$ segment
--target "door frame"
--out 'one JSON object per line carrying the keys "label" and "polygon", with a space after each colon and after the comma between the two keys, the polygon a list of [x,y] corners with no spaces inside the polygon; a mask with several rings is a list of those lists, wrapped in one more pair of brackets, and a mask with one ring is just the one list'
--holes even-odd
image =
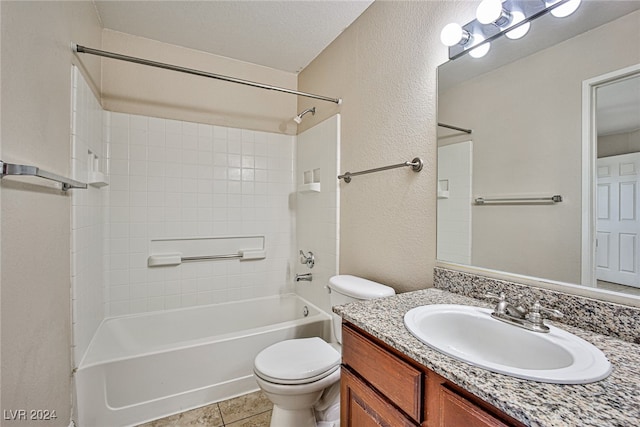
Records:
{"label": "door frame", "polygon": [[595,266],[596,246],[596,224],[597,154],[596,105],[597,107],[596,89],[640,74],[640,64],[631,66],[582,81],[582,251],[581,282],[582,286],[597,287],[597,282]]}

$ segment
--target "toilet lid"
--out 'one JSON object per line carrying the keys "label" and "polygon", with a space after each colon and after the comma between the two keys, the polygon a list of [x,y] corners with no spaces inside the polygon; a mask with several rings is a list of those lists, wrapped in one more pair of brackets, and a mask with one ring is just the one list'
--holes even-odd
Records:
{"label": "toilet lid", "polygon": [[259,353],[255,359],[254,366],[256,374],[265,380],[277,383],[289,383],[306,382],[303,380],[317,380],[335,371],[341,363],[341,354],[323,340],[317,337],[311,338],[286,340],[270,346]]}

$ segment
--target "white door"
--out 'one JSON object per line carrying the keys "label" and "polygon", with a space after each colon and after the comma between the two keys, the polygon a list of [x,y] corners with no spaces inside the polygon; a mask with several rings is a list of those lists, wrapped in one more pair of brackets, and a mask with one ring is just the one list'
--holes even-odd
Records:
{"label": "white door", "polygon": [[597,279],[640,288],[640,152],[597,159],[597,212],[596,235],[596,267]]}

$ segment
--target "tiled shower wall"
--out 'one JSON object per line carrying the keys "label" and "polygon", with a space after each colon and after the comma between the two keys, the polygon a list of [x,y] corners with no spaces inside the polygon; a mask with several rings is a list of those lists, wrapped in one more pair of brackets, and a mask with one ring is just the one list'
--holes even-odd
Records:
{"label": "tiled shower wall", "polygon": [[[296,210],[296,252],[300,250],[314,252],[316,264],[311,269],[299,262],[300,256],[296,256],[295,269],[297,273],[312,273],[313,281],[299,281],[296,286],[296,293],[331,314],[330,298],[327,287],[331,276],[339,273],[339,182],[336,178],[340,173],[338,169],[340,148],[340,115],[335,115],[305,131],[297,136],[297,162],[296,173],[297,177]],[[319,191],[307,191],[305,185],[305,176],[320,185]]]}
{"label": "tiled shower wall", "polygon": [[[107,317],[250,298],[293,291],[291,258],[297,261],[295,239],[295,137],[269,133],[198,124],[104,111],[79,71],[73,68],[72,166],[74,179],[84,182],[88,181],[88,152],[98,155],[100,167],[106,172],[107,186],[90,186],[85,190],[72,190],[72,263],[74,358],[77,367],[102,319]],[[187,263],[174,267],[147,268],[151,239],[235,236],[265,235],[266,259],[253,261],[229,260]]]}
{"label": "tiled shower wall", "polygon": [[472,169],[473,147],[471,140],[444,146],[438,148],[438,192],[437,213],[438,217],[437,232],[438,239],[437,254],[438,259],[467,265],[471,264],[472,246]]}
{"label": "tiled shower wall", "polygon": [[[295,227],[294,215],[289,200],[294,188],[294,137],[290,136],[110,112],[104,112],[104,119],[110,177],[106,237],[107,241],[105,307],[105,316],[113,316],[243,299],[276,294],[294,289],[288,274]],[[264,235],[267,259],[254,261],[228,260],[186,263],[172,267],[147,268],[150,239],[234,236]]]}
{"label": "tiled shower wall", "polygon": [[[103,263],[103,248],[105,221],[104,208],[106,201],[106,189],[89,185],[87,189],[70,190],[72,205],[72,292],[74,361],[77,367],[104,315],[103,280],[104,276]],[[88,182],[88,155],[89,151],[104,160],[102,132],[103,122],[103,111],[92,91],[77,68],[73,66],[72,103],[72,171],[74,179],[83,182]]]}

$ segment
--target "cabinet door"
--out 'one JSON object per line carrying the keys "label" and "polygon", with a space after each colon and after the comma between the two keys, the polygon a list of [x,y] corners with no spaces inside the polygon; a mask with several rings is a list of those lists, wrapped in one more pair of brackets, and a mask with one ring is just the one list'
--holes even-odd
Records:
{"label": "cabinet door", "polygon": [[342,350],[343,363],[356,372],[381,394],[391,401],[417,423],[423,420],[422,416],[423,408],[422,401],[424,378],[423,372],[412,366],[362,335],[350,328],[344,327],[342,332],[343,344]]}
{"label": "cabinet door", "polygon": [[437,423],[437,427],[455,427],[459,426],[472,427],[507,427],[509,426],[469,400],[451,390],[442,384],[439,391],[439,415]]}
{"label": "cabinet door", "polygon": [[416,427],[417,425],[407,418],[399,411],[345,367],[343,367],[341,372],[341,427],[375,427],[379,426],[388,427]]}

